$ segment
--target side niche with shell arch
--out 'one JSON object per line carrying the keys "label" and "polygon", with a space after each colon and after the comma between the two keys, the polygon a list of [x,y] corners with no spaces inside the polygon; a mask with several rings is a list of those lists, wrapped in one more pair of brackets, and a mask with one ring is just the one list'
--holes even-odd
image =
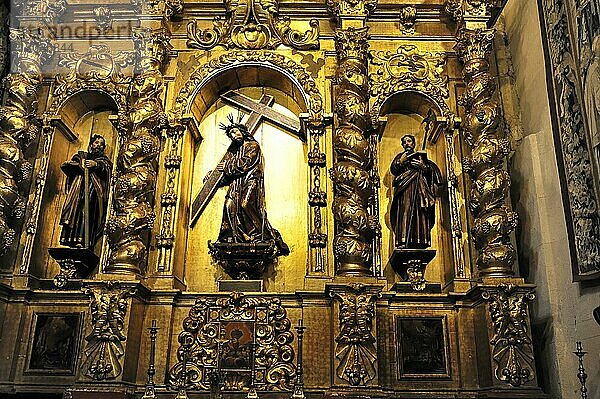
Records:
{"label": "side niche with shell arch", "polygon": [[[463,250],[458,242],[453,241],[453,233],[460,225],[460,220],[456,220],[460,211],[455,190],[458,180],[454,172],[455,155],[452,134],[448,135],[448,128],[444,110],[426,96],[416,91],[403,91],[390,96],[382,105],[380,112],[380,130],[376,140],[378,158],[377,167],[380,179],[379,198],[379,217],[382,230],[381,241],[375,247],[380,255],[383,274],[390,282],[404,281],[391,267],[390,258],[396,246],[394,233],[391,220],[391,210],[394,193],[393,181],[394,177],[390,170],[394,157],[404,151],[401,140],[406,135],[412,135],[416,138],[415,151],[425,151],[429,160],[433,161],[441,171],[442,179],[435,205],[435,223],[431,231],[431,249],[436,250],[436,255],[426,268],[425,279],[428,283],[437,283],[444,287],[456,276],[455,267],[456,263],[463,262]],[[460,187],[460,191],[464,192],[464,187]]]}
{"label": "side niche with shell arch", "polygon": [[[308,199],[310,169],[308,162],[307,134],[300,126],[300,115],[307,110],[305,98],[301,88],[282,72],[273,68],[256,65],[244,65],[225,69],[217,72],[200,84],[190,102],[189,112],[197,127],[197,134],[188,132],[183,138],[182,149],[182,167],[180,180],[183,204],[190,204],[179,208],[173,265],[175,274],[184,276],[188,290],[210,292],[217,290],[217,281],[231,279],[221,264],[211,256],[208,243],[217,241],[221,226],[225,198],[228,191],[228,186],[220,187],[197,218],[192,222],[192,205],[203,187],[206,177],[218,165],[231,143],[221,125],[230,123],[229,116],[246,124],[252,114],[247,104],[263,102],[262,106],[272,110],[271,117],[263,115],[253,134],[261,149],[264,168],[264,194],[266,205],[266,219],[280,234],[290,249],[290,255],[277,257],[274,263],[269,264],[262,275],[265,288],[270,291],[287,291],[301,288],[307,268],[309,218]],[[297,124],[298,132],[285,127],[286,123],[274,123],[271,118],[278,115]],[[245,106],[225,98],[235,95],[240,102],[247,102]]]}
{"label": "side niche with shell arch", "polygon": [[[60,246],[61,224],[61,215],[66,197],[66,176],[60,168],[63,163],[71,160],[72,156],[79,151],[88,151],[90,139],[93,135],[100,135],[104,137],[106,144],[105,155],[111,160],[113,167],[111,172],[113,176],[118,135],[111,119],[118,114],[118,105],[111,96],[98,90],[86,90],[75,93],[65,100],[60,106],[56,114],[51,116],[51,137],[52,141],[48,155],[47,177],[39,211],[37,232],[32,250],[30,271],[42,278],[53,278],[60,270],[59,265],[48,255],[48,248]],[[98,256],[102,256],[108,246],[104,235],[96,244],[94,251]],[[110,210],[110,203],[105,216]]]}

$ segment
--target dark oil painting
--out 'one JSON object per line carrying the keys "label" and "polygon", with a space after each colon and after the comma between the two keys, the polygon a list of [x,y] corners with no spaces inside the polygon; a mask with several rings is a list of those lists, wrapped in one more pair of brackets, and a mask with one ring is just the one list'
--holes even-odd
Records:
{"label": "dark oil painting", "polygon": [[445,344],[444,319],[440,317],[406,318],[399,317],[396,321],[396,325],[398,341],[398,360],[401,377],[416,375],[448,375]]}
{"label": "dark oil painting", "polygon": [[35,318],[35,329],[33,345],[30,358],[29,367],[29,371],[38,371],[73,372],[78,337],[80,326],[80,314],[37,314]]}

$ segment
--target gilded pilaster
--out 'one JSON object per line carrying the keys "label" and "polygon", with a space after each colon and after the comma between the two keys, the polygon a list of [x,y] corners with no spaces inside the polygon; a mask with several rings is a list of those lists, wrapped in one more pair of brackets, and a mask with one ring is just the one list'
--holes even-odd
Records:
{"label": "gilded pilaster", "polygon": [[373,193],[373,184],[370,172],[373,161],[372,149],[368,139],[369,125],[368,109],[369,89],[367,72],[368,68],[369,28],[364,26],[356,26],[356,19],[363,25],[367,15],[376,7],[376,1],[362,1],[357,4],[344,1],[329,1],[327,4],[331,12],[335,14],[339,21],[334,35],[338,64],[336,73],[335,112],[337,119],[333,135],[334,165],[330,172],[334,185],[333,213],[335,222],[334,251],[336,263],[336,274],[342,276],[365,276],[372,275],[372,248],[373,234],[376,229],[376,219],[369,212],[369,201]]}
{"label": "gilded pilaster", "polygon": [[32,166],[25,154],[32,144],[36,143],[41,129],[36,122],[37,100],[37,93],[42,81],[41,66],[53,56],[54,48],[50,41],[25,29],[11,29],[10,36],[15,57],[11,73],[6,79],[6,104],[0,108],[0,253],[5,254],[11,249],[18,229],[25,214],[25,197],[31,181]]}
{"label": "gilded pilaster", "polygon": [[160,145],[160,135],[167,123],[162,103],[162,95],[164,83],[161,68],[166,58],[169,47],[168,37],[163,29],[140,28],[134,32],[134,40],[138,55],[135,77],[132,90],[132,105],[129,117],[129,133],[120,147],[114,189],[113,212],[107,224],[107,230],[111,248],[106,272],[124,272],[141,273],[146,262],[149,240],[149,233],[155,220],[154,201]]}
{"label": "gilded pilaster", "polygon": [[497,84],[490,72],[490,64],[487,58],[491,52],[495,29],[471,29],[463,28],[458,32],[456,50],[464,65],[463,71],[466,88],[461,104],[465,107],[463,126],[466,141],[470,147],[471,153],[464,161],[465,170],[469,173],[472,181],[470,206],[474,219],[472,231],[476,249],[479,251],[476,263],[481,276],[505,277],[514,275],[512,268],[517,253],[510,240],[510,235],[517,226],[518,218],[516,213],[511,211],[507,203],[510,186],[510,177],[505,167],[505,159],[510,150],[510,142],[501,123],[502,114],[500,106],[494,98]]}

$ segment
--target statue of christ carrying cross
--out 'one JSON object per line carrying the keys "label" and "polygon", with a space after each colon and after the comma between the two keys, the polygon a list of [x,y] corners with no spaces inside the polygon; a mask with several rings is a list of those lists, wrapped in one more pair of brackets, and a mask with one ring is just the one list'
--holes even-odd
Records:
{"label": "statue of christ carrying cross", "polygon": [[229,186],[226,196],[223,211],[223,216],[218,241],[225,243],[254,243],[274,240],[277,248],[277,255],[288,255],[290,251],[280,234],[268,221],[265,206],[264,171],[264,163],[262,153],[259,145],[245,125],[239,122],[234,122],[233,116],[229,114],[229,125],[221,124],[221,128],[227,135],[231,139],[232,143],[225,158],[217,166],[217,170],[223,174],[219,187]]}

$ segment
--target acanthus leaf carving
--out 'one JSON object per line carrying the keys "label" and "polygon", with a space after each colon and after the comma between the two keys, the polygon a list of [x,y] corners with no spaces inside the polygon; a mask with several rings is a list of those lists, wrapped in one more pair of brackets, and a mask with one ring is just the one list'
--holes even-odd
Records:
{"label": "acanthus leaf carving", "polygon": [[495,288],[484,291],[482,296],[489,304],[489,315],[495,332],[490,342],[492,349],[492,359],[494,363],[494,373],[496,378],[513,386],[518,387],[534,379],[535,375],[533,349],[528,324],[528,314],[527,303],[535,298],[533,290],[508,284],[500,284]]}
{"label": "acanthus leaf carving", "polygon": [[188,47],[208,50],[218,45],[231,49],[235,48],[249,50],[274,49],[281,44],[283,44],[298,50],[313,50],[319,48],[319,22],[314,19],[310,21],[310,29],[304,33],[291,29],[291,19],[279,15],[279,0],[224,0],[226,11],[226,17],[215,17],[212,28],[201,30],[196,21],[191,21],[187,28],[188,39],[187,43]]}
{"label": "acanthus leaf carving", "polygon": [[122,371],[121,359],[124,354],[123,344],[127,338],[123,331],[128,305],[128,298],[136,294],[136,290],[110,285],[85,289],[86,294],[91,298],[90,307],[92,330],[85,338],[87,342],[84,352],[86,357],[82,365],[83,372],[86,377],[99,381],[114,379],[121,375]]}
{"label": "acanthus leaf carving", "polygon": [[335,368],[337,377],[349,383],[353,386],[364,386],[377,377],[377,356],[376,341],[373,330],[373,323],[375,316],[375,301],[380,296],[379,292],[374,292],[361,285],[357,284],[340,290],[331,290],[330,296],[340,301],[339,316],[340,330],[335,340],[336,344],[335,353],[337,364]]}
{"label": "acanthus leaf carving", "polygon": [[446,58],[444,53],[419,52],[417,46],[411,45],[405,45],[398,48],[395,53],[390,51],[383,51],[371,52],[371,64],[377,67],[374,73],[370,73],[370,84],[371,96],[375,98],[372,108],[372,117],[375,122],[378,118],[380,109],[389,96],[402,90],[412,90],[425,94],[434,101],[440,109],[447,110],[446,100],[449,96],[448,77],[445,73]]}

